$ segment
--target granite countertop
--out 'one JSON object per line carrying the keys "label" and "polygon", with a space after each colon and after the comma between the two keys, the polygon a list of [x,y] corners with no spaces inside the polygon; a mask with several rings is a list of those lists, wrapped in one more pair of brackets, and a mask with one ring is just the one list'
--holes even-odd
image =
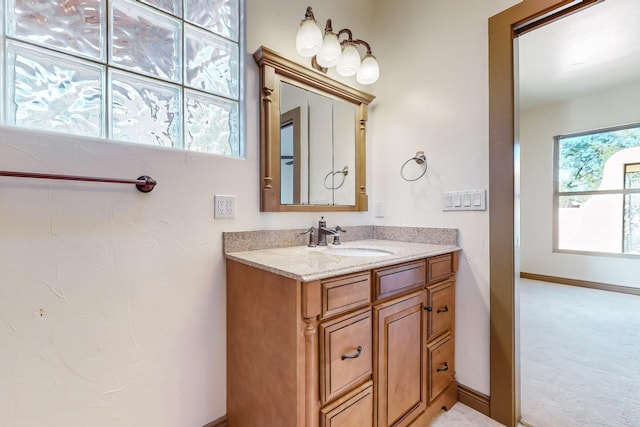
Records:
{"label": "granite countertop", "polygon": [[[226,258],[249,265],[297,280],[305,282],[381,267],[452,252],[460,250],[457,245],[418,243],[401,241],[372,239],[343,242],[340,246],[329,245],[325,247],[294,246],[290,247],[232,252],[226,254]],[[376,249],[391,252],[391,254],[382,256],[347,256],[322,253],[333,248],[357,248]]]}

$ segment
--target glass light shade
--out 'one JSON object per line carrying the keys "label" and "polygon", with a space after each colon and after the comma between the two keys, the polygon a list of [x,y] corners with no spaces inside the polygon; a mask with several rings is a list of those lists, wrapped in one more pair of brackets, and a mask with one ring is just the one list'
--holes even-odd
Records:
{"label": "glass light shade", "polygon": [[309,18],[302,20],[296,39],[296,49],[299,54],[304,57],[312,57],[317,53],[323,42],[322,33],[320,29],[313,18]]}
{"label": "glass light shade", "polygon": [[374,56],[367,54],[361,64],[356,76],[357,81],[361,84],[371,84],[378,80],[379,76],[379,66]]}
{"label": "glass light shade", "polygon": [[355,46],[351,44],[347,44],[343,50],[339,60],[336,66],[336,69],[339,74],[346,77],[355,75],[361,63],[360,56]]}
{"label": "glass light shade", "polygon": [[338,62],[342,53],[342,49],[339,41],[337,35],[331,32],[325,34],[322,45],[316,55],[316,60],[319,65],[327,68],[335,66]]}

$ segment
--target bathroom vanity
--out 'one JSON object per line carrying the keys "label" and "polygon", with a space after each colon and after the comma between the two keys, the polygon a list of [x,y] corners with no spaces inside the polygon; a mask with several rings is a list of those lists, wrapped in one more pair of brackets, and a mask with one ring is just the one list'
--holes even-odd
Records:
{"label": "bathroom vanity", "polygon": [[364,240],[344,243],[338,247],[310,248],[301,246],[227,253],[227,418],[230,427],[299,427],[398,426],[423,425],[443,408],[450,408],[457,399],[454,363],[455,275],[458,264],[458,246],[382,240]]}

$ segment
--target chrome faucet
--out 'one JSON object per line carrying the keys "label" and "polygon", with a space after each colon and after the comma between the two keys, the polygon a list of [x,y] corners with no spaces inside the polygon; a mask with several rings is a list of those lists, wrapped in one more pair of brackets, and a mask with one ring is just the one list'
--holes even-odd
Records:
{"label": "chrome faucet", "polygon": [[317,246],[327,246],[327,235],[332,234],[334,233],[326,227],[326,222],[322,216],[320,221],[319,219],[318,228]]}
{"label": "chrome faucet", "polygon": [[318,235],[317,246],[327,246],[327,235],[333,236],[333,245],[340,245],[340,232],[347,232],[339,226],[336,226],[335,229],[330,229],[326,227],[326,222],[322,216],[318,224]]}

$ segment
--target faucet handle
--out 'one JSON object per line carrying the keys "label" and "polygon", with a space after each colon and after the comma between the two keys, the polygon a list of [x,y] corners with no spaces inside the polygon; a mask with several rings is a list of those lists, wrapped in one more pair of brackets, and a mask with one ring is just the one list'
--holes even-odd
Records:
{"label": "faucet handle", "polygon": [[304,232],[300,233],[300,235],[310,234],[309,235],[309,241],[307,245],[309,247],[315,247],[316,245],[314,236],[314,232],[315,230],[313,226],[311,226]]}
{"label": "faucet handle", "polygon": [[340,239],[340,233],[342,232],[346,232],[346,230],[341,228],[340,226],[336,225],[335,229],[333,231],[333,245],[339,245],[341,244]]}

